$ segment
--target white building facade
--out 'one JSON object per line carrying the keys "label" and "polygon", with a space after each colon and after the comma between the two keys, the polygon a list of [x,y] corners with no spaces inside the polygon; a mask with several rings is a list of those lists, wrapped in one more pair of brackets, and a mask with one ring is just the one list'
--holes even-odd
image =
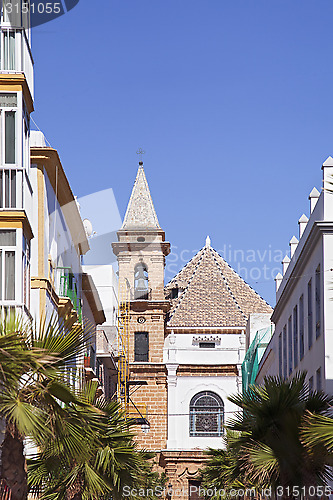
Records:
{"label": "white building facade", "polygon": [[333,394],[333,244],[333,194],[331,193],[333,176],[333,160],[330,156],[323,165],[323,188],[320,193],[315,187],[310,194],[310,213],[308,218],[303,214],[299,221],[299,238],[293,237],[290,242],[290,255],[285,257],[283,263],[283,275],[279,274],[276,278],[276,306],[271,319],[275,324],[275,332],[265,352],[260,364],[256,382],[261,384],[265,375],[279,375],[285,378],[292,376],[299,371],[307,370],[307,380],[310,387]]}
{"label": "white building facade", "polygon": [[[180,333],[176,334],[172,331],[167,337],[165,343],[165,362],[168,374],[167,380],[168,388],[168,431],[167,450],[183,450],[204,449],[208,447],[218,448],[222,446],[223,425],[237,408],[227,400],[228,396],[241,392],[241,379],[239,369],[245,354],[245,339],[244,330],[238,332],[230,330],[224,333],[220,330],[215,333],[200,334]],[[200,416],[195,417],[195,399],[201,394],[206,398],[205,403],[209,405],[210,400],[215,407],[220,409],[218,419],[214,414],[213,421],[209,422],[209,411],[201,417],[206,421],[200,422]]]}
{"label": "white building facade", "polygon": [[118,373],[116,360],[118,353],[118,280],[112,265],[85,265],[82,270],[89,275],[94,281],[100,300],[100,306],[105,315],[105,321],[98,326],[96,332],[96,373],[104,388],[106,396],[110,398],[114,395],[117,389],[117,377]]}
{"label": "white building facade", "polygon": [[167,400],[168,404],[167,445],[162,455],[165,461],[167,474],[173,477],[172,482],[180,488],[195,484],[199,477],[198,468],[205,459],[204,451],[209,447],[220,448],[224,446],[224,424],[233,417],[237,408],[227,397],[242,392],[242,381],[241,368],[244,358],[246,346],[246,329],[249,337],[254,335],[254,328],[269,320],[272,309],[227,263],[212,247],[208,237],[205,245],[165,288],[166,297],[171,301],[171,307],[166,324],[166,331],[163,360],[167,371]]}
{"label": "white building facade", "polygon": [[[41,132],[30,131],[30,114],[34,111],[33,64],[30,41],[31,37],[29,7],[30,2],[26,0],[0,1],[0,305],[1,313],[12,311],[21,312],[27,319],[52,318],[63,318],[95,331],[96,325],[106,321],[93,280],[82,275],[81,258],[90,248],[76,201],[56,150],[46,146],[45,139]],[[96,351],[96,333],[91,341]],[[83,366],[83,358],[77,362]]]}
{"label": "white building facade", "polygon": [[21,0],[17,1],[20,15],[10,15],[0,1],[0,120],[0,304],[7,309],[15,307],[21,309],[23,313],[28,313],[30,305],[29,290],[30,254],[30,243],[33,237],[31,225],[32,213],[32,190],[29,178],[30,168],[29,138],[30,132],[30,114],[33,110],[33,62],[30,44],[30,25],[29,16],[20,12]]}

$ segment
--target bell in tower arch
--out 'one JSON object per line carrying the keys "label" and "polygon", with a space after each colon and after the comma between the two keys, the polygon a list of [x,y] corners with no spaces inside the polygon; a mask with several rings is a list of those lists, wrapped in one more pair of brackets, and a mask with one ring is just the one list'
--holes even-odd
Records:
{"label": "bell in tower arch", "polygon": [[148,300],[148,291],[149,293],[148,284],[148,273],[147,268],[142,262],[135,267],[134,279],[135,277],[134,292],[134,298],[137,299]]}

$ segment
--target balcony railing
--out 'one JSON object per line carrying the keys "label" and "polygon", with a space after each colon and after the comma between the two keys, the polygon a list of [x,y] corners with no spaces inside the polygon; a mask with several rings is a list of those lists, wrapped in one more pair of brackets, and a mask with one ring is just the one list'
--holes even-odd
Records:
{"label": "balcony railing", "polygon": [[78,315],[79,322],[82,323],[82,301],[78,293],[79,287],[77,280],[72,272],[71,268],[61,267],[57,268],[58,280],[58,293],[59,297],[68,298],[70,299],[72,303],[74,308]]}
{"label": "balcony railing", "polygon": [[0,27],[0,46],[1,50],[0,65],[0,73],[24,73],[31,93],[33,97],[33,66],[34,64],[28,39],[25,30],[22,28]]}

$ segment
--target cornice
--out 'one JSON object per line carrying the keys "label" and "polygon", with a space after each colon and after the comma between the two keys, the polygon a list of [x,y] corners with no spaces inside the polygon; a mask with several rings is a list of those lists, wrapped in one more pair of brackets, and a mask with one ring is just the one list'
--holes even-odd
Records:
{"label": "cornice", "polygon": [[[311,253],[318,242],[318,238],[320,235],[333,233],[333,222],[315,221],[307,238],[295,263],[291,269],[293,262],[292,260],[288,267],[286,282],[272,314],[272,321],[276,323],[281,311],[285,306],[299,281],[302,277],[302,274],[308,262],[308,258]],[[283,282],[279,285],[283,287]],[[288,272],[290,269],[290,275]]]}
{"label": "cornice", "polygon": [[36,276],[38,277],[31,277],[31,288],[34,289],[42,289],[47,291],[52,299],[57,308],[58,306],[59,308],[59,297],[57,294],[53,285],[49,279],[45,277],[40,277]]}
{"label": "cornice", "polygon": [[32,147],[30,159],[32,164],[36,164],[38,168],[44,173],[44,168],[52,186],[69,228],[76,248],[79,255],[85,255],[89,249],[89,244],[75,198],[64,170],[57,150],[49,147]]}
{"label": "cornice", "polygon": [[170,301],[166,300],[142,300],[138,299],[136,300],[132,300],[130,301],[130,305],[131,311],[135,312],[139,312],[155,310],[161,310],[164,312],[168,312],[170,309],[171,305]]}
{"label": "cornice", "polygon": [[0,227],[9,227],[22,228],[25,235],[29,240],[33,239],[34,237],[32,229],[26,213],[24,210],[0,210]]}
{"label": "cornice", "polygon": [[[147,241],[143,242],[137,242],[116,242],[112,243],[113,252],[117,257],[119,253],[132,252],[142,252],[146,250],[148,254],[158,251],[162,251],[163,255],[165,256],[169,255],[170,251],[170,243],[165,241],[157,242],[156,241],[152,242]],[[154,257],[158,257],[156,254]]]}
{"label": "cornice", "polygon": [[24,96],[25,102],[28,109],[29,113],[33,113],[34,109],[33,99],[24,73],[12,74],[6,74],[0,73],[0,91],[10,90],[11,91],[22,91]]}

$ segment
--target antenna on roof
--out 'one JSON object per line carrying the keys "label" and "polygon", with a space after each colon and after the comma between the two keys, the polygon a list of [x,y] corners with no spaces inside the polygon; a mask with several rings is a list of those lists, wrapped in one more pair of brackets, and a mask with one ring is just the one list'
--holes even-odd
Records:
{"label": "antenna on roof", "polygon": [[210,247],[211,245],[211,240],[209,236],[207,236],[206,241],[206,247]]}
{"label": "antenna on roof", "polygon": [[137,154],[139,155],[139,165],[142,166],[143,164],[143,158],[142,158],[145,153],[145,151],[140,147],[136,153]]}

